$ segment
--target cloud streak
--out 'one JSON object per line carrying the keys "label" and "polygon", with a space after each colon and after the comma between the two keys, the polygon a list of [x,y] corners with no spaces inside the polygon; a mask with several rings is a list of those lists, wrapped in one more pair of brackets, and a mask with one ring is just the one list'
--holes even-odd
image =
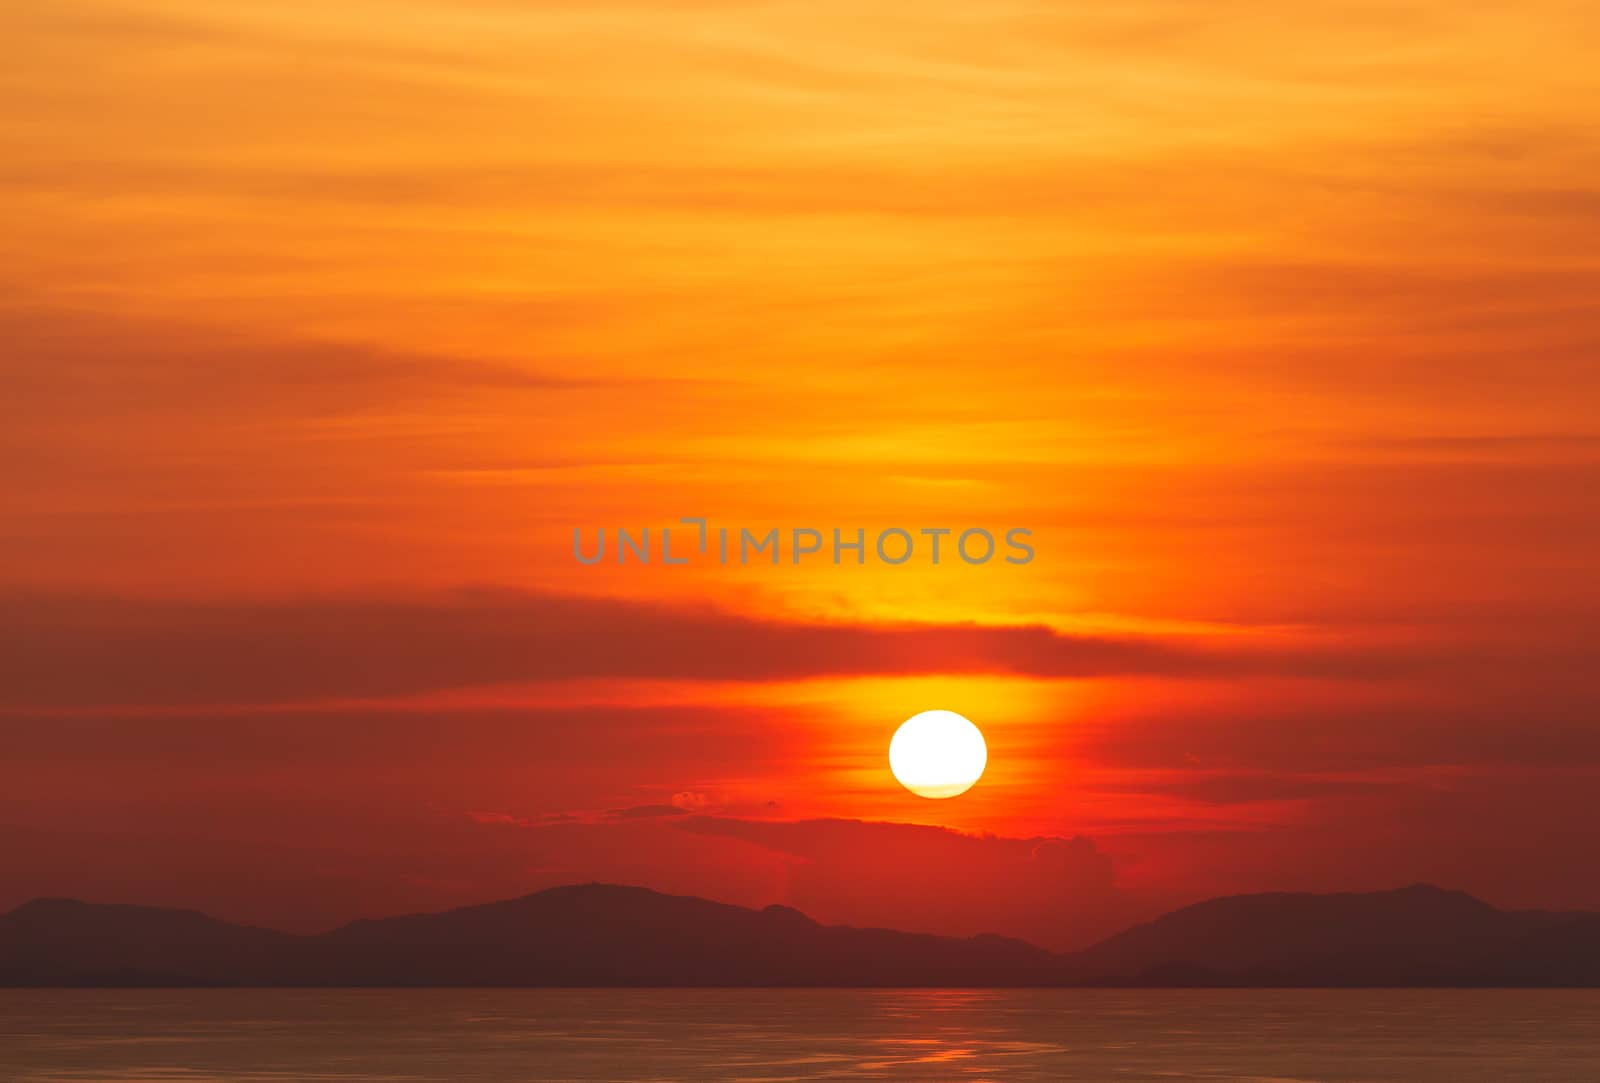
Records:
{"label": "cloud streak", "polygon": [[905,823],[835,819],[784,821],[698,817],[682,822],[683,830],[709,836],[736,839],[789,857],[788,902],[805,911],[856,924],[892,925],[896,914],[916,914],[923,928],[974,934],[998,928],[1052,947],[1076,946],[1126,918],[1129,902],[1118,890],[1113,862],[1089,837],[1017,837],[969,834],[934,826]]}
{"label": "cloud streak", "polygon": [[1153,675],[1183,678],[1253,674],[1326,678],[1379,678],[1407,671],[1418,659],[1349,647],[1222,645],[1151,637],[1069,634],[1042,625],[908,622],[852,623],[742,614],[710,607],[482,589],[411,598],[332,598],[276,601],[190,602],[15,595],[0,600],[0,682],[10,707],[234,704],[396,696],[506,682],[539,682],[589,678],[744,682],[869,675],[998,674],[1053,678]]}

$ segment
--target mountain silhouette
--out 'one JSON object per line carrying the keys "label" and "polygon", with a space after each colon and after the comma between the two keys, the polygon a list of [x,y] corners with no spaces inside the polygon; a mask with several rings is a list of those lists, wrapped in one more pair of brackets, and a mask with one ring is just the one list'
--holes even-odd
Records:
{"label": "mountain silhouette", "polygon": [[253,984],[271,972],[270,964],[298,939],[286,934],[219,921],[195,911],[130,905],[98,905],[66,899],[37,899],[0,917],[0,985],[146,985]]}
{"label": "mountain silhouette", "polygon": [[1267,894],[1220,898],[1185,908],[1118,934],[1083,952],[1063,956],[999,935],[962,938],[821,924],[783,905],[759,910],[632,887],[592,884],[551,889],[520,898],[436,913],[357,921],[321,935],[294,935],[218,921],[193,911],[42,899],[0,916],[0,986],[260,985],[275,986],[949,986],[1162,985],[1600,985],[1600,915],[1500,911],[1465,894],[1424,886],[1365,894]]}
{"label": "mountain silhouette", "polygon": [[298,936],[224,923],[190,911],[38,899],[0,918],[0,985],[599,986],[970,986],[1055,984],[1063,978],[1061,958],[1024,942],[996,936],[957,938],[820,924],[782,905],[758,910],[631,887],[594,884],[551,889],[518,899],[436,913],[358,921],[321,935]]}
{"label": "mountain silhouette", "polygon": [[1463,892],[1416,885],[1388,892],[1320,894],[1272,893],[1220,898],[1189,906],[1115,935],[1072,958],[1080,974],[1133,984],[1200,984],[1358,986],[1453,985],[1600,985],[1600,915],[1501,911]]}

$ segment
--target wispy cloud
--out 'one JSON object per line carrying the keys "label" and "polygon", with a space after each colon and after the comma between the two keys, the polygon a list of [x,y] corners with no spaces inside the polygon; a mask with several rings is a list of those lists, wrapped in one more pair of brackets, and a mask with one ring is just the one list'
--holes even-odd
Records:
{"label": "wispy cloud", "polygon": [[1051,678],[1151,675],[1186,677],[1245,676],[1381,678],[1411,671],[1424,660],[1400,652],[1340,644],[1273,645],[1066,633],[1045,626],[827,621],[738,613],[708,607],[590,597],[487,590],[411,598],[337,598],[248,602],[195,602],[14,595],[0,600],[0,684],[10,707],[253,703],[392,696],[495,683],[603,678],[741,682],[890,674],[985,673]]}

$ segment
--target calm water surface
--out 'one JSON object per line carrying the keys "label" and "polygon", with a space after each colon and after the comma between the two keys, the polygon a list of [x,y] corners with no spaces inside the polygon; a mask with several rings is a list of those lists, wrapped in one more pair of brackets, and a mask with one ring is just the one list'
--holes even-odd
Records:
{"label": "calm water surface", "polygon": [[252,1081],[383,1081],[668,1080],[761,1083],[809,1079],[1403,1081],[1530,1083],[1543,1080],[1600,1081],[1600,991],[784,991],[586,990],[260,991],[0,991],[0,1081]]}

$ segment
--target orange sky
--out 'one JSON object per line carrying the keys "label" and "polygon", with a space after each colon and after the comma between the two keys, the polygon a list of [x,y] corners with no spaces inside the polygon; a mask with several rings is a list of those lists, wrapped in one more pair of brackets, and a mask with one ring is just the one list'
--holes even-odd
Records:
{"label": "orange sky", "polygon": [[[790,901],[823,917],[1073,942],[1158,906],[1228,890],[1386,886],[1428,878],[1511,905],[1600,906],[1581,819],[1600,770],[1594,643],[1600,609],[1600,151],[1593,5],[1559,0],[1483,11],[1442,3],[1046,4],[295,2],[65,0],[0,9],[0,367],[0,737],[0,852],[11,851],[0,907],[40,893],[205,906],[226,916],[310,927],[357,915],[472,901],[575,879],[624,879],[745,902]],[[578,567],[572,527],[663,526],[697,513],[733,527],[1031,527],[1038,557],[1028,566]],[[935,705],[963,711],[989,735],[990,773],[969,795],[937,804],[906,795],[887,774],[886,742],[901,719]]]}

